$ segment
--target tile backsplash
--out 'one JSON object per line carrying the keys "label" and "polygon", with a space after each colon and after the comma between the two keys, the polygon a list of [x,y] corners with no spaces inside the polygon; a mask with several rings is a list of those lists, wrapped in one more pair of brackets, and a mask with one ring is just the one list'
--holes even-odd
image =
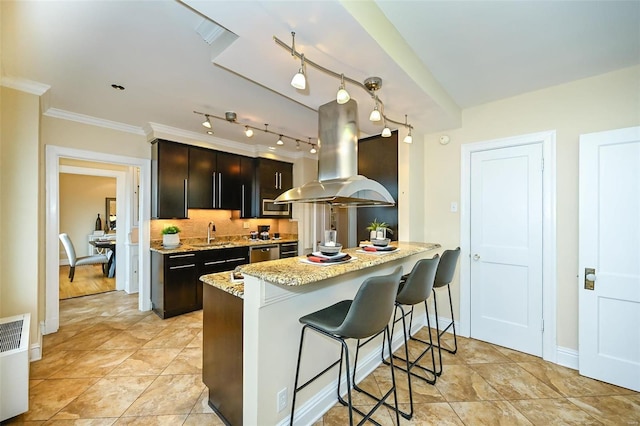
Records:
{"label": "tile backsplash", "polygon": [[[241,219],[232,217],[234,212],[226,210],[211,210],[189,209],[189,219],[159,219],[151,221],[150,232],[152,241],[162,239],[161,231],[165,226],[170,225],[178,226],[181,230],[180,234],[181,238],[206,238],[207,234],[207,226],[209,222],[214,222],[216,229],[215,237],[232,236],[248,236],[251,231],[258,231],[258,225],[270,225],[270,234],[277,233],[298,235],[298,225],[297,221],[289,219]],[[245,224],[248,224],[248,228],[244,228]]]}

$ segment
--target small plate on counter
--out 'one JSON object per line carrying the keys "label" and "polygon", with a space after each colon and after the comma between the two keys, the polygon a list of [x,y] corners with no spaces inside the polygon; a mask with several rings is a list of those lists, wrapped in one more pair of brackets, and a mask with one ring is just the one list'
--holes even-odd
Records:
{"label": "small plate on counter", "polygon": [[353,257],[346,253],[341,253],[340,255],[332,256],[327,256],[320,254],[319,256],[313,253],[304,258],[300,259],[301,262],[304,263],[321,266],[335,265],[336,264],[345,263],[357,259],[356,257]]}

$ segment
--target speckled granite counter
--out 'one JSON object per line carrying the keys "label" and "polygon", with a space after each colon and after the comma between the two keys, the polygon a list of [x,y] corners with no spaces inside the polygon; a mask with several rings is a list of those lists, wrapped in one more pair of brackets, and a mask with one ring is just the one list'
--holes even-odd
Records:
{"label": "speckled granite counter", "polygon": [[[301,262],[303,256],[245,265],[238,268],[243,274],[248,275],[276,284],[290,286],[300,286],[320,281],[351,272],[360,270],[439,248],[440,244],[426,243],[414,243],[400,242],[396,244],[399,249],[393,252],[381,254],[377,253],[362,252],[356,248],[342,250],[355,258],[350,261],[342,264],[322,265],[314,265]],[[244,284],[239,282],[231,282],[230,272],[205,275],[200,277],[201,281],[241,298],[244,298]]]}
{"label": "speckled granite counter", "polygon": [[242,237],[224,237],[214,240],[210,244],[206,244],[206,240],[199,238],[186,239],[181,241],[180,245],[176,248],[170,249],[164,248],[161,241],[151,241],[150,250],[165,254],[169,254],[187,252],[209,250],[239,247],[251,247],[263,245],[288,243],[298,241],[297,236],[291,236],[278,239],[260,240],[253,240]]}

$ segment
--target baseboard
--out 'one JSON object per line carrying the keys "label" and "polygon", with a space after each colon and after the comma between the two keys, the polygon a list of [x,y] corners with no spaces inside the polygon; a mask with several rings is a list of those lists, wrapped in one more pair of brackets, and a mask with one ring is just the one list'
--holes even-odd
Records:
{"label": "baseboard", "polygon": [[571,369],[578,370],[579,368],[579,352],[573,349],[561,347],[557,346],[557,364]]}

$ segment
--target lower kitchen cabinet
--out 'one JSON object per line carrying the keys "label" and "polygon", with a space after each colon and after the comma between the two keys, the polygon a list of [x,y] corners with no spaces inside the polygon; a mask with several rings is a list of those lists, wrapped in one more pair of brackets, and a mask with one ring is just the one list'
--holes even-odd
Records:
{"label": "lower kitchen cabinet", "polygon": [[249,263],[248,246],[232,248],[165,254],[154,251],[151,252],[151,298],[153,311],[162,318],[167,318],[201,309],[203,302],[203,284],[199,279],[200,275],[233,270],[237,266]]}
{"label": "lower kitchen cabinet", "polygon": [[199,281],[197,257],[196,252],[185,253],[163,254],[151,251],[151,298],[153,311],[162,318],[167,318],[188,312],[194,311],[202,308],[202,285]]}

